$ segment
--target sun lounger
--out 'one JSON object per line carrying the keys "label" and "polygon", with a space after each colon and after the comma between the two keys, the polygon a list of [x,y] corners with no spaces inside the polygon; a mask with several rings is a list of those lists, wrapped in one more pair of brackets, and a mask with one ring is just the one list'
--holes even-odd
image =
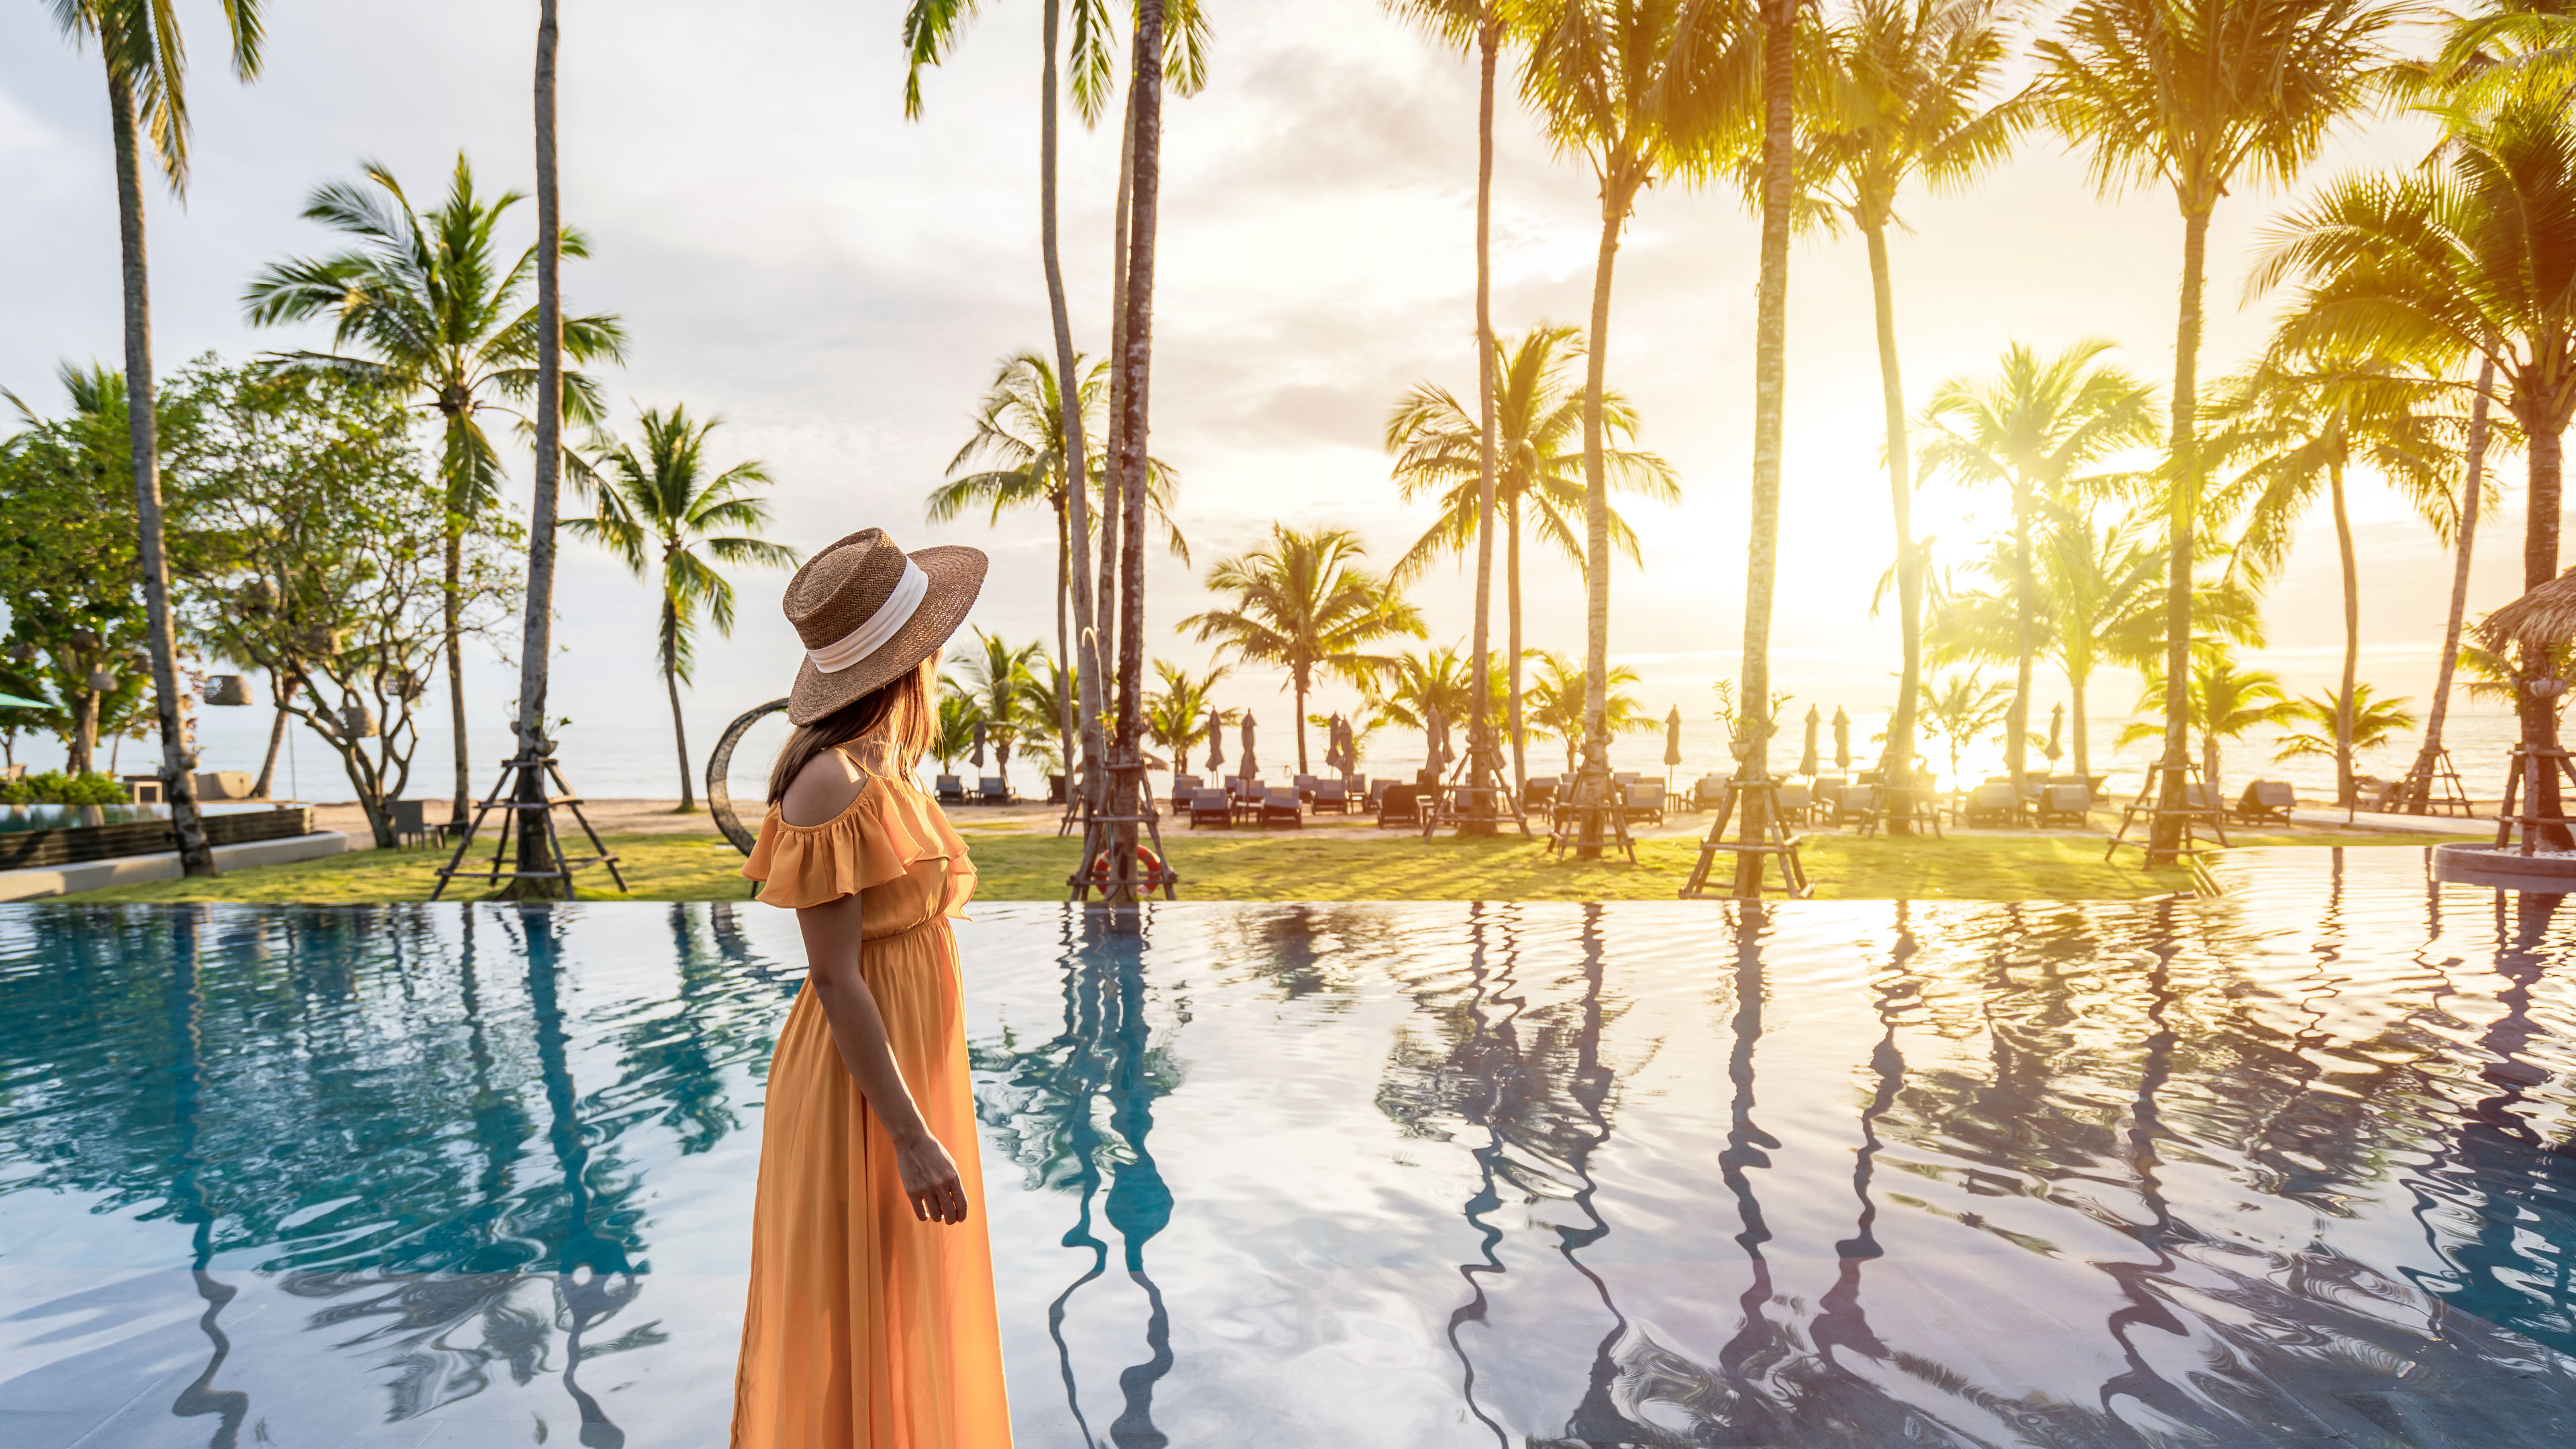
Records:
{"label": "sun lounger", "polygon": [[[1704,776],[1692,785],[1693,808],[1700,811],[1715,810],[1723,801],[1725,782],[1720,776],[1712,774]],[[1801,810],[1806,809],[1804,787],[1799,787],[1801,792]]]}
{"label": "sun lounger", "polygon": [[1837,795],[1830,822],[1836,825],[1847,823],[1869,823],[1876,809],[1881,787],[1874,785],[1850,784],[1841,788]]}
{"label": "sun lounger", "polygon": [[1622,813],[1631,822],[1642,820],[1660,825],[1664,817],[1664,788],[1659,782],[1636,781],[1623,786]]}
{"label": "sun lounger", "polygon": [[1406,783],[1380,782],[1385,787],[1378,803],[1378,824],[1382,827],[1398,826],[1408,827],[1420,825],[1420,803],[1423,792],[1422,786]]}
{"label": "sun lounger", "polygon": [[1819,822],[1830,822],[1838,817],[1840,796],[1849,783],[1846,778],[1838,777],[1819,777],[1814,783],[1811,816]]}
{"label": "sun lounger", "polygon": [[1553,776],[1531,777],[1526,784],[1524,806],[1531,811],[1542,811],[1551,808],[1559,792],[1559,779]]}
{"label": "sun lounger", "polygon": [[1258,820],[1263,829],[1302,828],[1303,818],[1296,789],[1292,787],[1271,787],[1260,806]]}
{"label": "sun lounger", "polygon": [[1787,820],[1804,820],[1812,809],[1812,797],[1808,786],[1794,783],[1776,787],[1780,810]]}
{"label": "sun lounger", "polygon": [[1341,783],[1321,780],[1314,788],[1312,807],[1315,813],[1347,814],[1349,805],[1349,794]]}
{"label": "sun lounger", "polygon": [[935,777],[936,797],[941,804],[963,804],[968,801],[960,776],[943,774]]}
{"label": "sun lounger", "polygon": [[999,805],[1006,805],[1013,802],[1005,777],[994,776],[990,777],[979,777],[978,798],[979,803]]}
{"label": "sun lounger", "polygon": [[1189,822],[1193,829],[1204,827],[1230,828],[1232,823],[1232,809],[1230,799],[1224,791],[1201,788],[1193,792],[1188,803]]}
{"label": "sun lounger", "polygon": [[1172,798],[1173,809],[1176,814],[1191,807],[1195,794],[1206,786],[1200,776],[1183,775],[1176,778],[1173,789]]}
{"label": "sun lounger", "polygon": [[1310,774],[1297,774],[1292,776],[1292,786],[1301,801],[1312,801],[1319,778]]}
{"label": "sun lounger", "polygon": [[2081,783],[2051,783],[2041,787],[2036,803],[2035,823],[2044,826],[2054,823],[2068,823],[2080,825],[2085,821],[2090,805],[2089,790]]}
{"label": "sun lounger", "polygon": [[1370,799],[1371,779],[1367,774],[1346,774],[1341,781],[1348,800],[1355,803],[1364,802]]}
{"label": "sun lounger", "polygon": [[2290,782],[2258,779],[2249,783],[2228,812],[2230,818],[2241,823],[2288,823],[2290,810],[2296,805],[2295,792]]}
{"label": "sun lounger", "polygon": [[1047,777],[1049,790],[1048,804],[1066,804],[1067,776],[1060,773],[1049,773]]}
{"label": "sun lounger", "polygon": [[1961,808],[1966,823],[1971,826],[1988,825],[2019,825],[2024,823],[2024,803],[2008,781],[1990,780],[1968,792]]}

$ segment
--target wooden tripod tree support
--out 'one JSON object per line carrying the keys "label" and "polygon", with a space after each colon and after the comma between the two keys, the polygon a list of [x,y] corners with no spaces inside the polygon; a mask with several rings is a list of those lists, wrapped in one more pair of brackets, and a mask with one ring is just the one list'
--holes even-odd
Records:
{"label": "wooden tripod tree support", "polygon": [[[457,876],[482,876],[488,884],[540,880],[561,882],[563,900],[575,897],[574,873],[588,866],[604,864],[621,894],[629,890],[617,866],[617,856],[608,850],[581,810],[582,800],[572,792],[551,755],[550,744],[542,742],[538,751],[525,750],[507,762],[491,793],[479,805],[449,864],[437,870],[439,881],[430,899],[436,901]],[[513,854],[523,812],[542,812],[546,832],[548,869],[519,869]],[[508,825],[498,832],[495,854],[486,868],[466,868],[461,864],[490,811],[501,810]],[[566,858],[552,813],[559,808],[569,810],[596,853],[588,857]]]}
{"label": "wooden tripod tree support", "polygon": [[[1792,899],[1806,899],[1812,890],[1799,853],[1800,838],[1787,830],[1777,785],[1766,778],[1751,783],[1732,777],[1723,784],[1718,812],[1701,844],[1692,875],[1678,894],[1685,899],[1705,899],[1713,894],[1708,888],[1713,862],[1721,852],[1734,858],[1726,896],[1754,901],[1763,895],[1765,858],[1778,857],[1783,888]],[[1726,830],[1741,803],[1745,805],[1736,842],[1725,841]]]}
{"label": "wooden tripod tree support", "polygon": [[[2157,823],[2174,818],[2180,823],[2176,860],[2189,868],[2204,851],[2197,841],[2203,827],[2219,849],[2231,848],[2224,832],[2223,809],[2201,779],[2199,765],[2187,762],[2182,768],[2187,776],[2179,793],[2184,803],[2178,806],[2167,806],[2160,785],[2168,766],[2161,762],[2149,766],[2143,788],[2136,801],[2124,808],[2121,823],[2105,850],[2105,861],[2110,861],[2123,846],[2146,851],[2152,864]],[[2128,839],[2132,826],[2142,818],[2149,823],[2146,840]],[[2195,790],[2201,803],[2192,803]]]}
{"label": "wooden tripod tree support", "polygon": [[1864,817],[1858,833],[1864,838],[1876,835],[1883,828],[1889,828],[1892,835],[1891,821],[1902,821],[1918,832],[1927,829],[1935,840],[1943,839],[1943,835],[1933,791],[1920,785],[1881,785],[1870,809]]}
{"label": "wooden tripod tree support", "polygon": [[[1105,905],[1137,900],[1159,887],[1166,900],[1176,900],[1177,873],[1166,858],[1159,832],[1159,814],[1151,800],[1141,755],[1131,751],[1114,756],[1108,766],[1108,797],[1103,808],[1096,810],[1086,794],[1083,806],[1083,846],[1074,871],[1068,878],[1069,902],[1089,903],[1091,891],[1099,891]],[[1134,858],[1118,859],[1116,826],[1143,824],[1151,840],[1152,864]]]}
{"label": "wooden tripod tree support", "polygon": [[2406,814],[2471,816],[2475,810],[2445,747],[2421,753],[2400,784],[2400,797]]}
{"label": "wooden tripod tree support", "polygon": [[1437,789],[1431,808],[1425,812],[1422,838],[1429,841],[1440,828],[1454,827],[1460,837],[1489,837],[1495,835],[1506,818],[1513,822],[1525,839],[1531,836],[1525,810],[1510,786],[1503,782],[1501,756],[1492,732],[1480,718],[1472,728],[1466,756],[1448,784]]}
{"label": "wooden tripod tree support", "polygon": [[1548,849],[1552,858],[1562,859],[1565,851],[1583,846],[1589,830],[1597,849],[1617,848],[1631,864],[1636,864],[1635,843],[1627,827],[1624,803],[1613,800],[1612,782],[1606,764],[1586,765],[1573,780],[1573,800],[1553,807]]}
{"label": "wooden tripod tree support", "polygon": [[2499,852],[2514,844],[2515,832],[2520,831],[2519,854],[2529,857],[2541,849],[2558,849],[2535,837],[2534,826],[2556,826],[2562,831],[2576,837],[2576,818],[2563,814],[2546,816],[2523,813],[2519,807],[2539,794],[2539,785],[2544,772],[2555,772],[2570,788],[2576,788],[2576,763],[2567,749],[2556,747],[2535,748],[2516,743],[2509,752],[2509,772],[2497,818],[2497,835],[2494,848]]}

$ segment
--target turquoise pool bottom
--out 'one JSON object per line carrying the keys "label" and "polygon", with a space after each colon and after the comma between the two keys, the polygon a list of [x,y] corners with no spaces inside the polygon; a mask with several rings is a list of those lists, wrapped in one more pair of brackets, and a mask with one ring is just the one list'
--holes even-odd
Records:
{"label": "turquoise pool bottom", "polygon": [[[2576,907],[2425,883],[2420,852],[2316,850],[2240,858],[2220,900],[2131,906],[1797,905],[1746,919],[1714,905],[1163,906],[1133,935],[1049,907],[988,906],[963,930],[995,1248],[1020,1445],[2563,1445],[2576,1439],[2575,993],[2567,981]],[[15,908],[0,912],[0,1445],[722,1443],[767,1051],[797,977],[792,920],[761,907],[585,905],[563,909]]]}

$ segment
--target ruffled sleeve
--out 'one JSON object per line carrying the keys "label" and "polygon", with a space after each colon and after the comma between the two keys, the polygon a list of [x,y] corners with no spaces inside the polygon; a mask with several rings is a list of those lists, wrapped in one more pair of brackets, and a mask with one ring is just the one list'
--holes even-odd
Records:
{"label": "ruffled sleeve", "polygon": [[881,776],[870,781],[842,815],[820,825],[798,826],[785,822],[774,804],[763,822],[754,850],[740,872],[745,878],[765,882],[760,900],[784,908],[815,906],[903,879],[917,862],[935,859],[949,861],[948,885],[941,913],[955,915],[972,893],[974,873],[965,844],[930,799]]}

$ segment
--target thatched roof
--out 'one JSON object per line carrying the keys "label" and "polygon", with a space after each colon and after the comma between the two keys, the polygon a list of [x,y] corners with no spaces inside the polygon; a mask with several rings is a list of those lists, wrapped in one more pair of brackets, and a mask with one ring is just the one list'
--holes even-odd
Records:
{"label": "thatched roof", "polygon": [[2545,650],[2558,648],[2576,640],[2576,567],[2567,571],[2485,616],[2473,630],[2490,648],[2501,650],[2513,644]]}

